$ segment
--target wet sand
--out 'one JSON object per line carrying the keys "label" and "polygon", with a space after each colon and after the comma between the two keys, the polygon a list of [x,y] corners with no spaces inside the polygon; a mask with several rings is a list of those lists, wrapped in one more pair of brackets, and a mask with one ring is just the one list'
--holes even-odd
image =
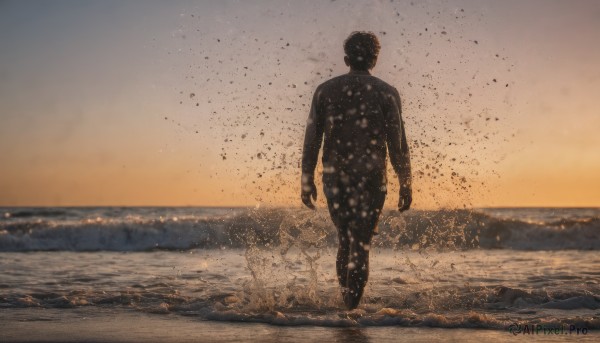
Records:
{"label": "wet sand", "polygon": [[564,341],[595,342],[600,341],[600,334],[591,331],[586,335],[515,335],[503,330],[461,329],[450,329],[419,327],[367,327],[337,328],[306,326],[284,327],[266,324],[219,322],[200,320],[196,318],[171,315],[156,315],[118,309],[92,309],[94,318],[89,317],[90,308],[56,309],[29,308],[4,310],[0,314],[0,341],[5,342],[242,342],[339,342],[431,342],[442,341],[446,342],[519,341],[560,342]]}

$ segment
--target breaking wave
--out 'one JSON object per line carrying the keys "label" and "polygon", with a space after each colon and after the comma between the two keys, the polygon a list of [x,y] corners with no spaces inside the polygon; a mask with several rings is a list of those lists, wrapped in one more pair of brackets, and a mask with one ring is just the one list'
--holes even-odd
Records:
{"label": "breaking wave", "polygon": [[[126,215],[114,209],[112,214],[105,209],[99,216],[82,215],[79,210],[59,210],[23,210],[7,212],[0,221],[0,252],[48,251],[122,251],[179,250],[221,248],[243,248],[251,244],[276,246],[288,244],[290,240],[297,240],[316,247],[335,246],[337,239],[334,228],[326,211],[311,211],[292,209],[240,209],[233,211],[209,211],[205,209],[191,210],[178,216],[168,215],[168,209],[163,209],[165,216],[149,215],[157,211],[143,208],[144,214]],[[463,210],[439,210],[435,211],[411,211],[405,214],[390,211],[383,214],[379,226],[379,235],[373,244],[382,247],[418,250],[423,249],[475,249],[558,250],[572,249],[581,250],[600,250],[600,217],[594,216],[566,218],[544,221],[529,221],[508,217],[499,217],[483,211]]]}
{"label": "breaking wave", "polygon": [[[250,322],[289,326],[305,325],[330,327],[387,326],[503,329],[517,320],[527,318],[531,315],[544,315],[541,323],[547,326],[558,327],[575,324],[590,329],[600,329],[600,320],[584,316],[554,317],[547,310],[596,310],[600,308],[600,298],[583,291],[552,294],[543,290],[531,291],[501,286],[493,288],[483,287],[458,288],[454,287],[438,291],[436,304],[444,304],[433,309],[428,297],[423,297],[422,290],[400,296],[367,298],[363,307],[353,311],[340,310],[329,294],[319,294],[319,298],[325,298],[320,303],[308,302],[290,290],[284,299],[275,304],[256,306],[256,298],[265,294],[254,294],[255,289],[236,293],[218,293],[205,298],[196,296],[192,297],[174,293],[166,284],[155,284],[129,289],[125,292],[96,292],[92,291],[63,294],[55,292],[41,292],[25,295],[14,294],[0,297],[0,308],[72,308],[92,306],[133,308],[139,311],[156,314],[176,314],[216,321],[233,322]],[[508,310],[513,313],[512,319],[494,315]]]}

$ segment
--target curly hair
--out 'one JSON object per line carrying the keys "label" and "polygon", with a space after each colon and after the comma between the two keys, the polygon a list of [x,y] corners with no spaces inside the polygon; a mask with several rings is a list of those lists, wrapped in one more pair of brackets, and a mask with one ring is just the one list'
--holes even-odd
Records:
{"label": "curly hair", "polygon": [[349,60],[350,65],[353,69],[362,70],[370,70],[375,66],[380,49],[380,43],[374,33],[363,31],[356,31],[351,33],[344,43],[344,51]]}

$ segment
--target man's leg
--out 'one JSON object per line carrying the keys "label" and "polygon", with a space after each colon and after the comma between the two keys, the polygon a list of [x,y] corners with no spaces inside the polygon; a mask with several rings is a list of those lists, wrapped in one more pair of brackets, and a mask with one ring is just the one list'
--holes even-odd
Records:
{"label": "man's leg", "polygon": [[340,286],[345,290],[348,286],[347,282],[348,272],[348,267],[350,252],[350,242],[347,228],[338,227],[338,250],[336,260],[336,267],[337,275]]}
{"label": "man's leg", "polygon": [[[338,231],[338,251],[336,261],[336,270],[339,283],[342,288],[342,293],[346,306],[351,310],[358,306],[368,280],[369,270],[369,252],[372,235],[379,218],[385,199],[385,192],[381,190],[381,180],[376,179],[366,183],[364,179],[359,183],[348,182],[337,185],[339,192],[332,192],[333,188],[326,183],[325,192],[327,196],[328,207],[332,220]],[[347,186],[355,183],[358,187]]]}
{"label": "man's leg", "polygon": [[344,300],[349,309],[353,309],[357,307],[363,294],[369,275],[369,252],[372,234],[374,226],[357,226],[356,221],[350,231],[352,232],[349,238],[349,262],[347,266],[347,282],[348,292],[345,296]]}
{"label": "man's leg", "polygon": [[348,225],[350,234],[349,241],[349,261],[347,275],[348,292],[343,299],[350,310],[357,307],[363,294],[369,275],[369,252],[374,230],[377,225],[385,199],[386,193],[382,191],[377,182],[372,186],[367,184],[361,195],[359,208],[354,219]]}
{"label": "man's leg", "polygon": [[347,286],[348,262],[350,252],[349,241],[349,233],[346,217],[343,212],[340,211],[340,207],[341,199],[338,197],[328,197],[327,200],[330,216],[338,232],[338,250],[336,260],[336,270],[339,284],[344,290]]}

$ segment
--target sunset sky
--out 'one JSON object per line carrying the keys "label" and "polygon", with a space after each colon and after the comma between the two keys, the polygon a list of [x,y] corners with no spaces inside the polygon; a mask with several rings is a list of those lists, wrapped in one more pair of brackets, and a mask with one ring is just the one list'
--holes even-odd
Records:
{"label": "sunset sky", "polygon": [[[379,36],[383,50],[373,74],[396,86],[403,100],[403,114],[413,157],[414,208],[449,206],[600,206],[600,1],[416,1],[187,1],[1,1],[0,8],[0,206],[200,205],[209,206],[299,205],[299,162],[308,108],[315,87],[329,78],[347,71],[343,61],[342,41],[354,30],[371,30]],[[386,204],[392,207],[398,200],[395,176],[389,172],[392,189]]]}

